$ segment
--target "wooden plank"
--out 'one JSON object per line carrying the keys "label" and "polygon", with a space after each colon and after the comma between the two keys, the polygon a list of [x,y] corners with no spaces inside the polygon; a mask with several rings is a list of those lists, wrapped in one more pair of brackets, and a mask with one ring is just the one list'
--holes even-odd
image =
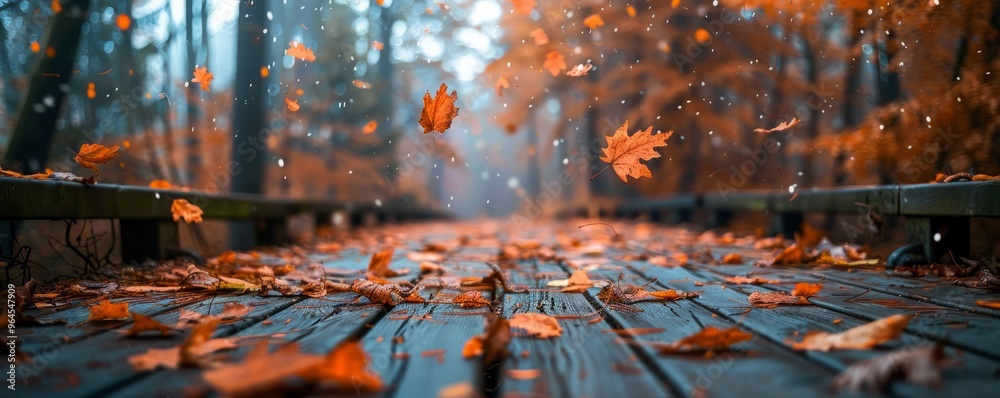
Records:
{"label": "wooden plank", "polygon": [[900,214],[908,215],[1000,217],[1000,186],[1000,181],[978,181],[974,182],[964,182],[933,184],[904,185],[900,187]]}
{"label": "wooden plank", "polygon": [[[827,384],[834,372],[756,334],[751,341],[739,345],[736,349],[709,357],[702,355],[660,355],[655,348],[643,345],[635,346],[644,356],[651,359],[684,396],[699,394],[710,396],[767,396],[777,394],[792,396],[833,396],[831,391],[816,387]],[[721,318],[691,300],[679,300],[672,302],[644,302],[633,305],[642,312],[609,310],[604,317],[619,329],[662,329],[660,333],[642,334],[634,337],[640,341],[671,343],[695,333],[706,327],[729,328],[739,325]],[[590,273],[593,280],[604,279],[617,283],[619,274],[623,276],[622,283],[644,286],[650,279],[635,274],[632,270],[600,268]],[[588,293],[597,292],[596,287]]]}
{"label": "wooden plank", "polygon": [[[128,362],[128,357],[152,348],[163,349],[176,346],[183,342],[189,330],[181,335],[165,338],[124,339],[119,333],[102,333],[80,341],[41,352],[28,353],[35,360],[30,369],[19,367],[19,391],[31,396],[43,396],[58,395],[62,397],[78,397],[94,395],[102,395],[141,378],[145,375],[135,373]],[[219,315],[226,302],[239,302],[253,307],[250,313],[239,322],[220,326],[213,337],[227,337],[293,304],[299,299],[283,297],[261,298],[244,295],[223,297],[196,303],[184,308],[209,315]],[[179,311],[168,311],[152,318],[165,324],[176,324],[179,318]]]}
{"label": "wooden plank", "polygon": [[[501,395],[530,394],[544,396],[593,396],[598,397],[625,394],[629,396],[676,396],[675,392],[637,357],[634,351],[611,333],[604,332],[610,326],[604,322],[592,322],[592,318],[559,318],[563,332],[562,336],[548,339],[529,337],[514,337],[509,347],[512,356],[506,359],[503,365],[500,387]],[[502,314],[505,319],[518,313],[533,312],[556,316],[577,316],[594,312],[596,308],[583,294],[542,291],[533,291],[529,293],[508,293],[504,295]],[[547,280],[568,278],[568,274],[557,266],[550,264],[539,265],[522,262],[523,270],[510,271],[511,283],[528,286],[534,289],[543,289]],[[510,369],[524,370],[533,369],[540,371],[539,379],[523,380],[511,376]]]}
{"label": "wooden plank", "polygon": [[[306,299],[268,317],[266,322],[255,323],[231,336],[234,337],[275,336],[269,340],[274,346],[297,342],[303,352],[325,354],[344,341],[363,330],[365,325],[374,321],[381,315],[369,305],[339,303],[353,298],[354,294],[340,293],[321,299]],[[168,397],[200,395],[211,395],[212,389],[202,377],[202,369],[180,369],[173,371],[162,370],[148,373],[134,382],[108,392],[108,397],[132,397],[137,396]],[[243,359],[255,346],[249,345],[239,347],[228,354],[227,362],[235,362]]]}
{"label": "wooden plank", "polygon": [[[719,286],[705,289],[705,293],[695,301],[713,312],[732,321],[738,321],[746,328],[777,343],[784,344],[785,340],[801,338],[795,336],[813,330],[839,332],[866,323],[867,319],[861,319],[814,306],[787,306],[770,309],[748,309],[747,296],[755,290],[763,290],[759,287],[742,285],[737,287]],[[890,391],[901,396],[911,396],[970,395],[990,395],[1000,387],[1000,380],[994,376],[999,367],[997,362],[979,355],[967,353],[961,356],[962,364],[945,372],[945,385],[939,390],[929,390],[902,383],[893,384]],[[890,349],[933,344],[926,339],[908,334],[903,339],[883,344],[879,349],[862,351],[834,351],[830,352],[804,351],[802,355],[832,370],[840,371],[856,361],[875,357]],[[687,291],[697,289],[696,282],[714,279],[681,267],[665,268],[637,262],[637,271],[643,276],[656,277],[663,286]],[[959,354],[949,349],[951,356],[957,358]]]}

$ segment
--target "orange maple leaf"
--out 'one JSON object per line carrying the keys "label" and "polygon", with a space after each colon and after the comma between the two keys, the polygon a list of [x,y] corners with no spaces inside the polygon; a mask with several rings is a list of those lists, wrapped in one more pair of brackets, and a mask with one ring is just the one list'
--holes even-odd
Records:
{"label": "orange maple leaf", "polygon": [[381,50],[384,48],[384,44],[379,41],[373,41],[372,43],[372,47],[376,50]]}
{"label": "orange maple leaf", "polygon": [[300,59],[308,62],[312,62],[316,60],[316,57],[312,50],[300,43],[292,41],[294,42],[290,42],[288,49],[286,49],[285,54],[291,56],[296,59]]}
{"label": "orange maple leaf", "polygon": [[535,0],[511,0],[514,7],[514,12],[521,15],[530,15],[531,12],[537,4]]}
{"label": "orange maple leaf", "polygon": [[203,210],[196,205],[190,203],[185,199],[174,199],[171,205],[171,213],[175,222],[182,219],[187,223],[198,223],[202,222]]}
{"label": "orange maple leaf", "polygon": [[627,184],[629,176],[637,179],[643,177],[652,177],[651,173],[647,166],[640,163],[640,160],[648,160],[661,157],[655,148],[667,145],[665,141],[672,135],[672,131],[653,135],[651,133],[652,125],[644,131],[640,130],[630,137],[627,132],[628,120],[611,136],[607,136],[608,147],[603,148],[604,155],[599,158],[603,161],[609,163],[619,177]]}
{"label": "orange maple leaf", "polygon": [[424,134],[432,132],[437,132],[442,133],[451,127],[452,121],[457,115],[460,108],[454,107],[457,100],[457,92],[453,90],[450,95],[446,94],[447,90],[447,85],[442,83],[434,98],[431,98],[429,91],[426,92],[423,98],[424,106],[418,123],[424,128]]}
{"label": "orange maple leaf", "polygon": [[592,63],[588,60],[587,64],[579,64],[566,72],[566,75],[575,77],[586,76],[593,67]]}
{"label": "orange maple leaf", "polygon": [[103,299],[97,304],[91,307],[87,321],[119,320],[128,319],[130,315],[127,302],[119,303],[113,303],[108,299]]}
{"label": "orange maple leaf", "polygon": [[370,277],[389,278],[394,277],[408,273],[408,269],[396,271],[389,268],[394,253],[394,249],[390,247],[375,253],[371,257],[367,274]]}
{"label": "orange maple leaf", "polygon": [[563,55],[555,51],[550,51],[552,52],[547,53],[542,68],[547,69],[552,76],[558,76],[563,70],[567,69],[567,65],[565,59]]}
{"label": "orange maple leaf", "polygon": [[290,111],[295,112],[299,110],[300,106],[297,99],[293,100],[286,96],[284,100],[286,104],[286,106]]}
{"label": "orange maple leaf", "polygon": [[583,24],[590,29],[596,29],[596,28],[604,25],[604,22],[602,18],[599,14],[594,14],[589,16],[584,19]]}
{"label": "orange maple leaf", "polygon": [[375,132],[377,130],[378,126],[378,122],[375,120],[369,120],[363,128],[363,134],[371,134]]}
{"label": "orange maple leaf", "polygon": [[304,380],[316,382],[333,382],[341,389],[368,393],[380,390],[383,383],[379,374],[369,368],[370,359],[367,353],[358,341],[352,341],[341,345],[330,352],[323,361],[298,373]]}
{"label": "orange maple leaf", "polygon": [[545,45],[549,42],[549,38],[545,32],[542,28],[537,28],[529,32],[529,36],[534,39],[534,44],[537,46]]}
{"label": "orange maple leaf", "polygon": [[789,342],[794,350],[811,350],[828,351],[832,349],[863,350],[868,350],[882,343],[898,338],[912,319],[912,315],[902,314],[897,314],[862,325],[837,334],[832,334],[824,332],[809,332],[801,342]]}
{"label": "orange maple leaf", "polygon": [[103,164],[110,160],[119,154],[120,147],[116,145],[109,147],[98,144],[83,144],[73,160],[84,167],[94,171],[96,177],[100,173],[97,168],[97,164]]}
{"label": "orange maple leaf", "polygon": [[207,70],[207,67],[196,67],[193,73],[194,77],[191,82],[199,83],[202,90],[206,92],[210,92],[210,86],[211,82],[214,78],[213,74]]}
{"label": "orange maple leaf", "polygon": [[802,121],[796,118],[792,118],[791,120],[786,122],[782,122],[777,126],[773,128],[769,129],[765,129],[761,128],[754,129],[754,132],[763,133],[767,133],[786,130],[791,128],[795,126]]}

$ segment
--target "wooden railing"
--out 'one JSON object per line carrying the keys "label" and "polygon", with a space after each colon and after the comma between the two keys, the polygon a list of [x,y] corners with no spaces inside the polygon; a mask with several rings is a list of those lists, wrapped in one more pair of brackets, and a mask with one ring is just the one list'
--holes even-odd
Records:
{"label": "wooden railing", "polygon": [[[856,213],[861,217],[867,217],[869,212],[876,217],[902,216],[905,220],[906,239],[908,243],[890,257],[890,267],[905,263],[934,262],[950,251],[953,256],[968,256],[970,249],[970,219],[976,217],[1000,217],[1000,181],[980,181],[928,184],[873,186],[860,186],[799,190],[795,192],[762,190],[718,192],[699,194],[682,194],[669,197],[636,199],[616,203],[611,202],[598,208],[579,208],[572,211],[576,216],[596,216],[627,218],[642,217],[652,221],[675,222],[689,222],[696,213],[705,213],[707,227],[721,227],[727,225],[736,212],[763,212],[773,216],[772,231],[790,236],[800,228],[805,213]],[[864,226],[850,223],[844,227],[849,232],[863,232]]]}
{"label": "wooden railing", "polygon": [[0,219],[6,228],[9,220],[103,219],[119,219],[123,262],[163,259],[168,248],[179,247],[179,226],[172,218],[170,207],[174,199],[185,199],[203,209],[203,218],[247,222],[252,233],[243,233],[248,239],[238,245],[248,247],[289,242],[288,223],[291,217],[314,217],[317,226],[339,224],[347,226],[432,218],[447,218],[448,214],[438,210],[396,202],[377,204],[338,203],[327,201],[272,198],[260,195],[155,189],[141,187],[103,184],[91,185],[55,180],[33,180],[0,177]]}

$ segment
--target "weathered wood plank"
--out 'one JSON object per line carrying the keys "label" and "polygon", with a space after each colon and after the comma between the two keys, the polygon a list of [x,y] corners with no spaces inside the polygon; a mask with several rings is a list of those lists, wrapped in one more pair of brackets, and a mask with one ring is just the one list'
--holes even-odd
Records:
{"label": "weathered wood plank", "polygon": [[[188,331],[180,335],[164,338],[125,339],[118,333],[102,333],[65,346],[56,347],[50,352],[29,353],[35,361],[44,360],[31,370],[20,368],[19,391],[32,396],[43,396],[58,395],[64,397],[79,397],[95,394],[103,394],[143,377],[132,370],[127,358],[151,348],[163,349],[176,346],[185,340]],[[226,302],[239,302],[253,307],[249,314],[243,317],[244,321],[220,326],[214,336],[219,337],[229,336],[295,303],[299,299],[286,297],[260,298],[244,295],[221,297],[196,303],[184,308],[204,314],[219,315]],[[172,310],[152,317],[163,324],[175,324],[179,318],[179,311]]]}

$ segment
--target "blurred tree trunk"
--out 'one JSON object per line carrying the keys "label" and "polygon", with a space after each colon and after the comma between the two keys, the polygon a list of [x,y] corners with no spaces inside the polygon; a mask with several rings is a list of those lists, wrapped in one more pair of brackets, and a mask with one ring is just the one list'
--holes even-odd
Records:
{"label": "blurred tree trunk", "polygon": [[[811,40],[820,40],[819,48],[823,48],[821,40],[805,32],[802,37],[803,45],[803,54],[805,65],[805,71],[806,77],[810,90],[818,90],[820,75],[817,55],[813,48],[813,44]],[[803,148],[803,152],[799,155],[799,170],[803,173],[799,184],[804,187],[811,187],[816,179],[814,175],[814,164],[813,147]],[[807,100],[807,104],[809,109],[809,120],[807,121],[806,138],[806,142],[815,142],[819,134],[820,119],[821,113],[819,107],[825,100],[817,98],[815,101]],[[817,104],[815,107],[809,104]]]}
{"label": "blurred tree trunk", "polygon": [[[846,31],[848,32],[848,40],[845,46],[848,52],[848,57],[845,61],[848,65],[845,75],[844,90],[842,105],[842,130],[853,128],[860,120],[856,98],[859,94],[860,84],[861,54],[855,54],[861,39],[861,35],[858,23],[861,19],[861,11],[853,9],[847,17]],[[833,185],[844,185],[848,176],[845,163],[847,156],[847,152],[842,150],[835,156],[833,167]]]}
{"label": "blurred tree trunk", "polygon": [[3,158],[3,164],[17,164],[21,171],[27,173],[36,173],[44,170],[50,147],[55,131],[55,126],[65,94],[61,87],[69,84],[75,58],[81,35],[81,27],[89,14],[90,0],[67,0],[62,4],[63,10],[51,17],[42,44],[42,50],[36,56],[38,60],[31,77],[14,126],[9,147]]}
{"label": "blurred tree trunk", "polygon": [[[895,49],[890,38],[895,36],[895,29],[890,26],[885,28],[884,35],[882,40],[877,39],[876,64],[875,73],[877,93],[877,106],[881,107],[901,97],[901,89],[898,75],[891,66],[895,55]],[[891,184],[894,180],[892,176],[893,170],[883,169],[879,169],[879,184]],[[896,130],[886,125],[886,131],[894,131]]]}
{"label": "blurred tree trunk", "polygon": [[[201,162],[200,138],[197,129],[197,123],[201,114],[199,104],[200,97],[199,84],[189,84],[185,91],[185,98],[186,106],[185,117],[186,117],[184,134],[185,138],[185,152],[184,171],[181,183],[187,185],[199,174]],[[197,64],[197,50],[194,38],[194,0],[185,0],[185,9],[186,67],[187,73],[193,73]],[[201,19],[204,23],[206,9],[202,8]],[[206,32],[202,31],[202,37],[207,36]]]}
{"label": "blurred tree trunk", "polygon": [[[231,192],[263,194],[263,180],[265,176],[265,163],[267,159],[267,140],[268,132],[264,129],[265,123],[263,80],[259,69],[265,65],[264,52],[266,42],[263,32],[266,27],[267,2],[259,1],[240,2],[238,18],[236,74],[234,88],[232,157],[231,161],[232,169]],[[230,242],[233,249],[249,248],[255,244],[254,228],[246,222],[233,222],[230,229]]]}

